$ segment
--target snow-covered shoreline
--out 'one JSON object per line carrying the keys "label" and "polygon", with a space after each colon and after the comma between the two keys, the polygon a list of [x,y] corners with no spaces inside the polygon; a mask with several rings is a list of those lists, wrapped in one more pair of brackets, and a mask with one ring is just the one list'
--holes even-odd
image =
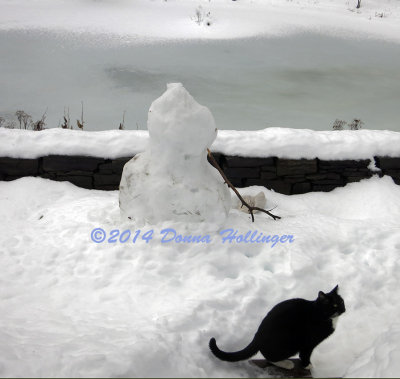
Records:
{"label": "snow-covered shoreline", "polygon": [[[309,159],[318,158],[328,160],[363,159],[369,159],[375,156],[400,157],[400,133],[392,131],[368,130],[346,131],[315,131],[306,129],[268,128],[260,131],[244,131],[220,130],[216,139],[210,148],[215,152],[233,156],[262,157],[274,157],[293,159]],[[38,132],[15,129],[11,130],[0,127],[0,156],[5,157],[31,159],[49,155],[78,155],[98,157],[113,159],[121,157],[129,157],[143,151],[148,141],[148,132],[143,130],[133,131],[125,131],[113,130],[94,132],[65,130],[61,129],[50,129]]]}
{"label": "snow-covered shoreline", "polygon": [[[33,2],[24,0],[12,1],[1,0],[0,30],[29,30],[58,31],[66,35],[70,33],[84,33],[113,35],[121,37],[130,42],[149,43],[159,40],[216,39],[230,39],[260,36],[278,37],[307,31],[348,38],[382,39],[400,43],[400,9],[398,2],[378,0],[363,1],[360,9],[356,9],[357,1],[311,0],[282,1],[270,0],[243,0],[239,1],[223,0],[167,0],[137,0],[130,2],[121,0],[112,2],[75,0],[71,1],[37,0]],[[195,14],[200,5],[201,13],[199,17]],[[75,10],[80,6],[80,12]],[[204,21],[211,21],[209,25]]]}

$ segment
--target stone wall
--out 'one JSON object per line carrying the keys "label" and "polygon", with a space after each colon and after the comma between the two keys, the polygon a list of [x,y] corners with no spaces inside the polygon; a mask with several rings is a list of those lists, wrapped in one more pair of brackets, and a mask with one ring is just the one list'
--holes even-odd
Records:
{"label": "stone wall", "polygon": [[[297,160],[272,157],[266,158],[259,158],[226,156],[215,152],[215,157],[227,176],[236,187],[245,187],[255,185],[260,185],[284,194],[297,194],[315,191],[328,191],[346,184],[370,177],[378,172],[373,172],[368,168],[371,160],[321,160],[316,158],[311,160],[301,159]],[[19,159],[4,157],[0,159],[0,180],[8,181],[27,176],[36,176],[59,181],[68,181],[83,188],[105,190],[117,190],[124,165],[131,157],[112,159],[97,158],[93,157],[52,155],[36,159]],[[400,185],[400,158],[375,157],[375,165],[382,170],[377,175],[390,175],[396,183]]]}

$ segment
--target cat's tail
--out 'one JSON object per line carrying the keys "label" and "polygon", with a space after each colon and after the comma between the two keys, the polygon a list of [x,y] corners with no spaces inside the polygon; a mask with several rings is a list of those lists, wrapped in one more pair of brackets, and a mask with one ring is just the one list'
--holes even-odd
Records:
{"label": "cat's tail", "polygon": [[255,340],[255,338],[245,349],[235,352],[225,352],[219,349],[217,346],[215,338],[211,338],[209,342],[209,347],[212,352],[215,356],[221,360],[225,361],[234,362],[251,358],[254,355],[259,351],[259,349]]}

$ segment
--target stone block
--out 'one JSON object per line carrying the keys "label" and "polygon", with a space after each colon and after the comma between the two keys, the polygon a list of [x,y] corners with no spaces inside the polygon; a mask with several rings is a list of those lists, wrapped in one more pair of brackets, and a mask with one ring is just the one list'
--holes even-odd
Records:
{"label": "stone block", "polygon": [[39,172],[39,159],[22,159],[18,158],[0,157],[0,174],[3,174],[5,176],[17,176],[21,177],[26,176],[36,176]]}
{"label": "stone block", "polygon": [[224,169],[224,171],[225,175],[229,178],[227,179],[236,178],[257,178],[260,176],[260,172],[259,168],[255,167],[256,168],[242,167],[228,167]]}
{"label": "stone block", "polygon": [[348,168],[350,167],[346,167],[342,172],[344,173],[349,172],[357,172],[357,168],[352,167]]}
{"label": "stone block", "polygon": [[340,175],[336,173],[327,173],[325,174],[324,175],[324,179],[320,179],[316,180],[316,179],[311,180],[312,183],[316,185],[322,185],[333,184],[342,185],[344,182],[344,180],[341,175]]}
{"label": "stone block", "polygon": [[[211,151],[212,155],[217,162],[220,167],[221,165],[221,160],[223,159],[223,155],[220,153],[216,153],[212,152]],[[211,162],[211,161],[208,155],[207,154],[207,159],[210,164],[213,165]]]}
{"label": "stone block", "polygon": [[93,172],[91,171],[84,171],[77,170],[73,171],[62,171],[56,172],[56,175],[63,176],[92,176],[93,174]]}
{"label": "stone block", "polygon": [[307,182],[302,182],[304,183],[297,183],[293,184],[292,190],[292,194],[303,194],[311,191],[311,183]]}
{"label": "stone block", "polygon": [[97,173],[95,173],[93,177],[94,177],[94,187],[97,188],[100,186],[119,186],[121,179],[121,175],[114,174],[108,175]]}
{"label": "stone block", "polygon": [[348,178],[349,177],[354,177],[352,178],[358,177],[360,181],[363,178],[368,178],[372,176],[372,173],[369,171],[359,171],[351,172],[345,171],[347,172],[343,172],[343,176]]}
{"label": "stone block", "polygon": [[266,187],[275,191],[276,192],[287,195],[290,195],[292,192],[292,185],[289,183],[288,183],[281,181],[270,181]]}
{"label": "stone block", "polygon": [[110,174],[114,173],[113,168],[112,162],[110,161],[108,161],[108,162],[100,164],[98,167],[98,172],[102,174]]}
{"label": "stone block", "polygon": [[264,172],[271,172],[276,173],[277,171],[277,170],[276,166],[261,166],[261,171]]}
{"label": "stone block", "polygon": [[304,182],[306,178],[305,177],[304,175],[295,175],[291,176],[284,176],[283,179],[285,182],[290,183],[300,183]]}
{"label": "stone block", "polygon": [[277,175],[280,176],[294,175],[307,174],[312,174],[317,172],[317,160],[315,159],[310,160],[304,159],[297,160],[287,159],[283,159],[277,158]]}
{"label": "stone block", "polygon": [[319,173],[308,175],[305,176],[306,179],[311,180],[322,180],[327,178],[327,175],[331,174],[329,173],[325,172],[327,173]]}
{"label": "stone block", "polygon": [[130,160],[134,157],[121,157],[123,158],[119,158],[112,160],[112,171],[117,174],[122,174],[124,165]]}
{"label": "stone block", "polygon": [[274,166],[274,159],[273,157],[265,158],[252,158],[248,157],[230,156],[225,156],[223,160],[224,162],[224,166],[231,167],[253,167],[270,166]]}
{"label": "stone block", "polygon": [[400,158],[382,157],[377,157],[377,167],[378,167],[384,170],[389,169],[399,169],[400,171]]}
{"label": "stone block", "polygon": [[44,172],[56,172],[79,171],[85,171],[94,172],[97,168],[99,164],[104,163],[104,159],[84,156],[73,156],[51,155],[43,158],[42,168]]}
{"label": "stone block", "polygon": [[261,171],[260,175],[260,179],[265,179],[269,180],[273,179],[277,179],[279,177],[276,174],[276,172]]}
{"label": "stone block", "polygon": [[326,169],[330,171],[337,169],[343,170],[343,168],[359,168],[363,167],[367,168],[370,163],[369,159],[366,160],[318,160],[319,167],[322,169]]}

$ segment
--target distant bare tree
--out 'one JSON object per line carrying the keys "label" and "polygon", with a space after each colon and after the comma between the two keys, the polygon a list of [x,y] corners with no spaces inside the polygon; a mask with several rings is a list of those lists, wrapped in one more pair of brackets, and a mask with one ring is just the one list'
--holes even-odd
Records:
{"label": "distant bare tree", "polygon": [[28,114],[22,110],[18,110],[15,114],[17,117],[20,127],[20,129],[25,128],[23,129],[28,129],[32,121],[32,117]]}
{"label": "distant bare tree", "polygon": [[20,126],[20,130],[22,127],[22,118],[25,113],[25,112],[21,110],[17,110],[15,114],[18,120]]}
{"label": "distant bare tree", "polygon": [[32,121],[32,117],[29,114],[25,113],[24,114],[22,118],[22,123],[24,127],[25,130],[28,129]]}
{"label": "distant bare tree", "polygon": [[15,121],[11,120],[7,121],[7,122],[4,127],[10,129],[15,129],[16,123]]}
{"label": "distant bare tree", "polygon": [[2,126],[5,121],[6,120],[2,117],[0,117],[0,127],[2,127]]}

